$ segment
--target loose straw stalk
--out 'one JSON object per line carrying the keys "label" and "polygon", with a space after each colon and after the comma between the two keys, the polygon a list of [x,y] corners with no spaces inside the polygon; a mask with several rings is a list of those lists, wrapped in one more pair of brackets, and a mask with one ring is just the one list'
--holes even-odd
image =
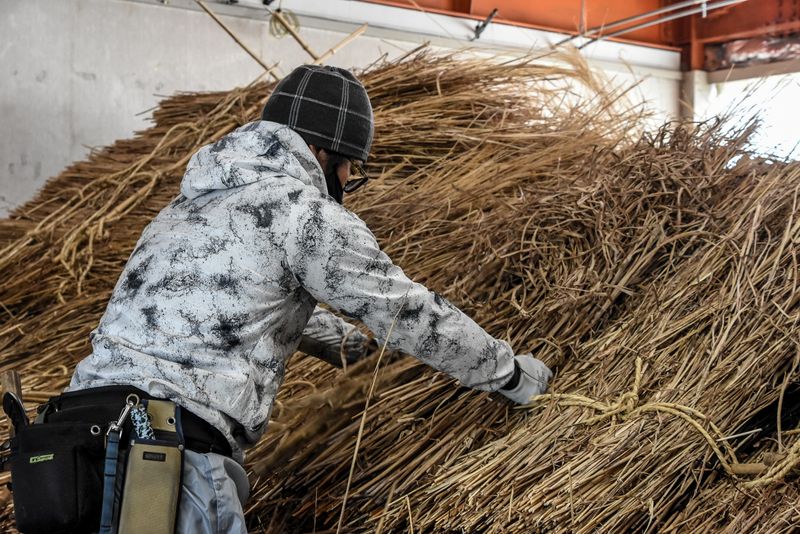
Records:
{"label": "loose straw stalk", "polygon": [[[245,513],[254,533],[340,529],[352,532],[534,532],[699,531],[778,532],[796,527],[797,392],[800,303],[798,164],[765,159],[749,151],[752,122],[732,129],[722,122],[657,126],[627,99],[629,88],[608,85],[573,56],[544,65],[529,58],[506,61],[435,55],[421,51],[362,73],[375,110],[376,136],[368,170],[376,179],[346,202],[370,227],[387,253],[411,276],[452,301],[519,352],[531,351],[558,370],[550,393],[532,409],[515,410],[500,396],[460,388],[452,380],[404,356],[376,354],[342,372],[305,356],[293,357],[266,436],[248,455],[253,490]],[[153,115],[153,127],[91,155],[48,182],[37,197],[0,222],[0,317],[1,369],[18,368],[28,409],[64,388],[76,363],[90,352],[89,336],[142,229],[176,194],[187,160],[199,147],[256,118],[272,86],[262,82],[224,93],[180,94],[163,101]],[[766,465],[767,471],[758,476],[729,474],[740,463]],[[10,531],[13,507],[6,497],[1,519],[4,531]],[[782,447],[777,447],[777,414],[780,401]],[[365,409],[370,389],[380,389],[381,395]]]}

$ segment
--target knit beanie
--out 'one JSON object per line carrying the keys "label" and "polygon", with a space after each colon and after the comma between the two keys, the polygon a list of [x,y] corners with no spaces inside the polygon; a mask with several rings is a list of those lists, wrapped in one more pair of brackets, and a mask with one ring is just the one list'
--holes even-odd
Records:
{"label": "knit beanie", "polygon": [[367,160],[373,137],[374,125],[372,108],[366,90],[354,75],[347,70],[330,66],[304,65],[295,69],[278,83],[263,109],[262,119],[286,125],[294,130],[309,144],[362,161]]}

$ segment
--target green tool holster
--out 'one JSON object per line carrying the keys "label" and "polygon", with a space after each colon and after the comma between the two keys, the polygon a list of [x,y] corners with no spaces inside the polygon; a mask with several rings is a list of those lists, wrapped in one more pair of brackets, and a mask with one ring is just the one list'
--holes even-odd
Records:
{"label": "green tool holster", "polygon": [[174,534],[176,519],[182,479],[184,442],[180,419],[180,407],[169,401],[157,400],[145,400],[141,403],[146,406],[155,439],[143,439],[135,436],[130,442],[119,519],[118,534]]}

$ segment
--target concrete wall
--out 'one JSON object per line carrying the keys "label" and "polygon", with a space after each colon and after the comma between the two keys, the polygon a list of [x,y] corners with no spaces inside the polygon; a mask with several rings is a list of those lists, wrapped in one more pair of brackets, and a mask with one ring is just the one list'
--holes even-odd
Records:
{"label": "concrete wall", "polygon": [[[163,6],[115,0],[0,0],[0,141],[0,214],[30,198],[48,177],[55,175],[66,165],[85,156],[89,147],[105,145],[147,126],[147,110],[155,106],[160,96],[179,91],[223,90],[250,82],[264,70],[240,49],[205,13]],[[272,39],[264,21],[226,16],[225,21],[250,48],[267,62],[278,61],[285,72],[308,59],[306,53],[290,38]],[[397,54],[399,49],[367,37],[356,47],[345,48],[329,62],[345,66],[370,64],[385,51]],[[303,35],[318,50],[327,50],[344,34],[304,28]]]}
{"label": "concrete wall", "polygon": [[[194,4],[185,0],[170,0],[169,5],[147,0],[0,0],[0,177],[0,216],[32,197],[46,179],[59,173],[70,162],[84,158],[91,147],[101,147],[147,126],[148,110],[157,104],[160,97],[178,91],[221,90],[248,83],[262,72],[261,67],[241,50],[205,13],[190,9]],[[309,58],[290,36],[279,40],[270,35],[264,10],[212,4],[215,10],[230,13],[222,19],[267,63],[279,62],[284,74]],[[427,36],[409,34],[406,40],[397,40],[397,30],[389,37],[372,31],[335,55],[328,63],[345,67],[366,66],[385,53],[391,58],[417,46]],[[678,78],[659,71],[622,74],[627,68],[621,65],[609,68],[612,75],[647,78],[640,92],[663,117],[677,114]],[[339,21],[327,19],[303,27],[301,33],[318,52],[328,49],[356,27],[346,12]],[[362,2],[348,2],[342,5],[357,6]]]}

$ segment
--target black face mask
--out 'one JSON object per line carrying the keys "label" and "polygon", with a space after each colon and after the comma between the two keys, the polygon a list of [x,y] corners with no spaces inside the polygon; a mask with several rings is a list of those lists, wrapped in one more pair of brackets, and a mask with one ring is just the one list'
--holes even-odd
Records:
{"label": "black face mask", "polygon": [[343,204],[343,196],[344,192],[340,181],[337,175],[337,162],[329,161],[324,173],[328,192],[331,197],[339,204]]}
{"label": "black face mask", "polygon": [[334,200],[340,204],[343,204],[343,196],[344,192],[340,182],[335,169],[329,169],[325,174],[328,193]]}

